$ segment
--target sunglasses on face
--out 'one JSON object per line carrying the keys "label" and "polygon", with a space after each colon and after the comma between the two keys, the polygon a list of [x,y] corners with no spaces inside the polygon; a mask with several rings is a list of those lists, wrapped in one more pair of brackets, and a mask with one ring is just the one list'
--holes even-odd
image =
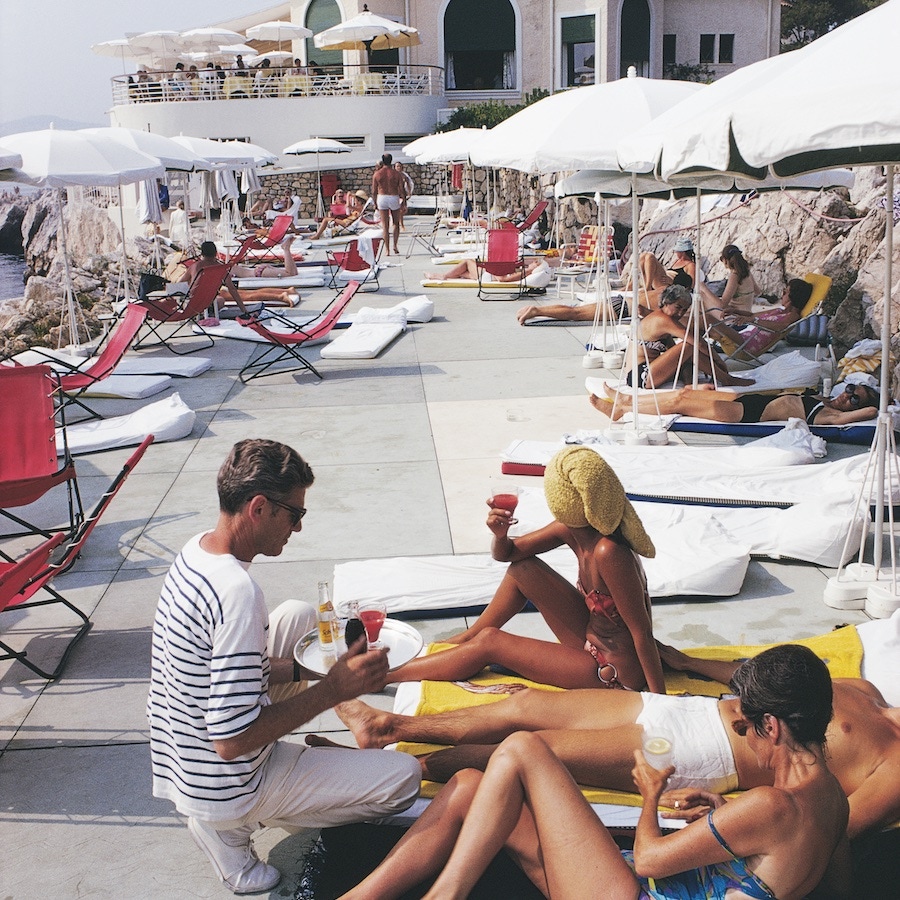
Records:
{"label": "sunglasses on face", "polygon": [[296,527],[305,515],[307,511],[307,508],[295,507],[269,497],[265,498],[271,503],[289,512],[292,520],[292,527]]}

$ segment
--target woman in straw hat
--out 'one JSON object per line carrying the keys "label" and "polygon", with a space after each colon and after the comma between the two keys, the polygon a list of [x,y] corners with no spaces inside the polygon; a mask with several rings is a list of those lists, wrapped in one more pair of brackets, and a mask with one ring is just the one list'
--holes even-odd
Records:
{"label": "woman in straw hat", "polygon": [[[614,471],[594,450],[570,446],[554,456],[544,472],[545,497],[555,521],[541,529],[513,539],[508,536],[512,512],[492,507],[486,523],[493,534],[492,556],[511,565],[487,608],[469,630],[451,640],[459,646],[416,659],[390,674],[389,681],[454,680],[470,678],[486,666],[494,663],[536,682],[567,688],[610,687],[666,693],[661,663],[652,631],[651,608],[640,556],[653,557],[656,551]],[[515,635],[500,629],[530,601],[540,610],[559,644]],[[578,559],[578,585],[574,586],[537,557],[564,544],[570,547]]]}

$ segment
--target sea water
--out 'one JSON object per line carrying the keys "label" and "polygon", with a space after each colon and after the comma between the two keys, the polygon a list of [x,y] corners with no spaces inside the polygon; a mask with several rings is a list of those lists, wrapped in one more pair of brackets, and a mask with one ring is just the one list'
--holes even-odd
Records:
{"label": "sea water", "polygon": [[9,299],[22,297],[24,292],[23,275],[25,268],[25,262],[24,257],[15,255],[0,253],[0,304]]}

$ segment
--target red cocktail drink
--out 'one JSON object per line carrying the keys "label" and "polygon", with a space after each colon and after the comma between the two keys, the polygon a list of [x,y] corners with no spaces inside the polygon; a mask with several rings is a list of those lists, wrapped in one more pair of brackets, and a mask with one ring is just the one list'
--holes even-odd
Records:
{"label": "red cocktail drink", "polygon": [[492,499],[492,503],[494,507],[506,510],[512,513],[517,507],[519,500],[518,495],[510,493],[497,493]]}
{"label": "red cocktail drink", "polygon": [[370,601],[360,604],[358,616],[365,629],[367,638],[367,650],[375,649],[382,646],[379,641],[379,637],[386,618],[386,605],[379,601]]}

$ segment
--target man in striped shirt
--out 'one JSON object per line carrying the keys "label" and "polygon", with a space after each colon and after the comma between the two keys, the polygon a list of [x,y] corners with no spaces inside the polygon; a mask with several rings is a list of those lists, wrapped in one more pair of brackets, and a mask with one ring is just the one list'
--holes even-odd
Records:
{"label": "man in striped shirt", "polygon": [[210,860],[220,879],[237,895],[271,890],[281,878],[278,870],[257,859],[250,836],[261,825],[323,827],[376,818],[406,809],[418,795],[421,771],[414,757],[387,751],[321,749],[279,739],[339,703],[384,688],[388,667],[386,651],[366,652],[364,640],[358,641],[320,681],[308,687],[304,678],[316,677],[290,659],[295,641],[315,627],[315,610],[308,604],[289,599],[269,614],[261,591],[247,571],[255,555],[279,556],[292,534],[301,530],[307,489],[314,483],[311,468],[293,449],[277,442],[253,439],[236,443],[217,476],[220,514],[215,529],[192,538],[175,560],[163,586],[154,626],[151,681],[148,702],[154,797],[170,799],[187,819],[191,835]]}

